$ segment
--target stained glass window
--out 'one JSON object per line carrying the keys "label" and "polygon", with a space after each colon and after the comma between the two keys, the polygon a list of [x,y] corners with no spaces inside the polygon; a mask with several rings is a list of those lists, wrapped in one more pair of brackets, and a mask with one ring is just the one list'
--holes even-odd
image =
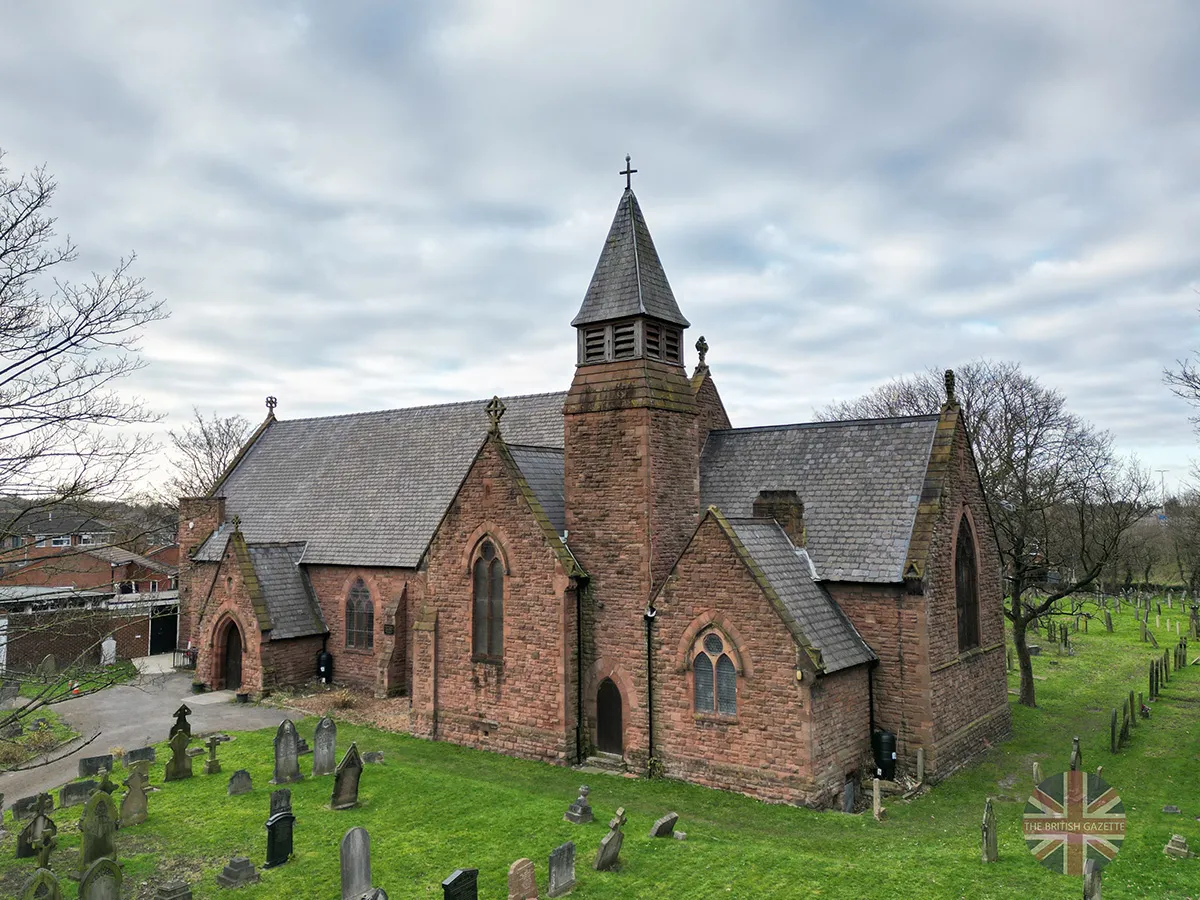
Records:
{"label": "stained glass window", "polygon": [[956,581],[956,599],[958,626],[958,642],[960,652],[980,646],[979,627],[979,608],[977,564],[973,534],[965,514],[961,520],[957,537],[955,565]]}
{"label": "stained glass window", "polygon": [[503,563],[496,553],[495,548],[491,541],[483,541],[473,569],[473,657],[499,660],[503,654],[503,604],[504,578]]}
{"label": "stained glass window", "polygon": [[346,646],[361,649],[373,649],[374,616],[373,603],[368,589],[362,579],[358,579],[351,588],[346,603]]}

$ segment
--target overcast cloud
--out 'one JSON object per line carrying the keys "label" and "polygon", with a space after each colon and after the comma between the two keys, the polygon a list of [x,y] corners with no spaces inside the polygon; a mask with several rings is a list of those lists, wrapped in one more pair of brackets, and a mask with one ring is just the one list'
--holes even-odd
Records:
{"label": "overcast cloud", "polygon": [[127,386],[178,425],[193,407],[260,419],[264,395],[277,395],[284,419],[568,387],[573,370],[575,315],[623,187],[623,154],[632,153],[637,193],[682,310],[711,346],[709,361],[735,425],[807,420],[826,402],[853,397],[894,376],[986,355],[1020,362],[1174,484],[1196,448],[1186,407],[1161,384],[1161,369],[1200,346],[1200,93],[1200,7],[1190,0],[918,0],[886,2],[708,4],[667,0],[586,4],[533,0],[416,3],[79,2],[7,3],[0,32],[0,144],[14,173],[45,162],[60,182],[54,212],[80,248],[82,266],[104,268],[136,249],[139,272],[172,312],[145,337],[146,368]]}

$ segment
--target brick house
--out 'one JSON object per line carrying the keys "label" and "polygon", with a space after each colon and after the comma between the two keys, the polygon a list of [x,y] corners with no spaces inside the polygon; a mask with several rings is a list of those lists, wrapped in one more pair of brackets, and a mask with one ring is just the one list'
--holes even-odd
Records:
{"label": "brick house", "polygon": [[578,362],[568,392],[310,419],[277,420],[272,410],[210,496],[180,502],[181,640],[199,648],[198,677],[212,686],[259,692],[312,679],[322,647],[332,654],[335,680],[409,698],[413,734],[565,765],[588,757],[784,802],[830,805],[848,778],[870,767],[871,732],[882,728],[896,735],[900,768],[911,770],[921,749],[929,778],[940,778],[1009,733],[1000,561],[951,377],[940,415],[743,429],[731,428],[699,339],[693,374],[683,368],[686,327],[633,192],[627,186],[574,325]]}

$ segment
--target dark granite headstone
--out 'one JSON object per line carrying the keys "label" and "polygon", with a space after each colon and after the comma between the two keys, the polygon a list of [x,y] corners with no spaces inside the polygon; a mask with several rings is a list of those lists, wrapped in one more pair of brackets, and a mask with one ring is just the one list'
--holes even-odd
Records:
{"label": "dark granite headstone", "polygon": [[842,803],[842,812],[850,814],[854,812],[855,808],[857,788],[857,782],[853,779],[848,779],[845,783],[843,788]]}
{"label": "dark granite headstone", "polygon": [[349,809],[358,805],[358,793],[363,764],[355,743],[353,741],[336,770],[335,779],[331,800],[331,808],[337,810]]}
{"label": "dark granite headstone", "polygon": [[270,816],[266,822],[267,836],[267,857],[263,868],[271,868],[286,863],[293,853],[293,837],[295,817],[291,808],[291,793],[289,789],[281,789],[271,793],[270,808]]}
{"label": "dark granite headstone", "polygon": [[298,764],[298,738],[294,724],[289,720],[285,719],[278,728],[274,741],[274,776],[271,783],[276,784],[286,784],[301,780],[301,776]]}
{"label": "dark granite headstone", "polygon": [[193,713],[185,704],[181,704],[174,714],[176,721],[171,727],[169,733],[169,738],[173,738],[177,732],[184,732],[190,741],[191,733],[191,726],[186,717]]}
{"label": "dark granite headstone", "polygon": [[96,862],[103,858],[116,859],[115,834],[118,822],[118,812],[115,804],[110,795],[97,790],[87,801],[80,824],[82,846],[80,856],[80,872],[86,872]]}
{"label": "dark granite headstone", "polygon": [[169,744],[172,755],[165,768],[164,781],[168,782],[192,777],[192,758],[188,753],[189,732],[180,729],[171,736]]}
{"label": "dark granite headstone", "polygon": [[677,813],[671,812],[656,820],[652,826],[649,833],[649,837],[670,837],[674,834],[674,829],[679,817]]}
{"label": "dark granite headstone", "polygon": [[78,759],[78,777],[82,778],[99,775],[103,771],[111,771],[113,766],[113,756],[109,754]]}
{"label": "dark granite headstone", "polygon": [[64,808],[85,803],[92,793],[98,789],[98,783],[93,780],[78,782],[71,782],[62,786],[59,792],[59,805]]}
{"label": "dark granite headstone", "polygon": [[585,824],[593,821],[594,816],[588,800],[589,788],[586,784],[579,788],[579,796],[569,807],[564,816],[564,820],[577,824]]}
{"label": "dark granite headstone", "polygon": [[103,857],[97,859],[88,867],[81,880],[78,896],[80,900],[121,900],[122,873],[120,868],[112,858]]}
{"label": "dark granite headstone", "polygon": [[127,751],[123,759],[124,763],[127,767],[134,763],[143,762],[156,762],[156,748],[152,745]]}
{"label": "dark granite headstone", "polygon": [[478,869],[457,869],[441,883],[443,891],[443,900],[477,900],[478,895],[477,890]]}
{"label": "dark granite headstone", "polygon": [[252,780],[249,772],[243,768],[233,773],[229,780],[227,792],[230,796],[245,794],[252,790]]}
{"label": "dark granite headstone", "polygon": [[329,717],[323,717],[317,725],[315,730],[312,774],[315,776],[333,774],[337,765],[336,754],[336,737],[337,727],[335,722]]}
{"label": "dark granite headstone", "polygon": [[355,827],[348,830],[340,843],[341,900],[357,900],[372,889],[372,882],[370,856],[370,840],[368,832],[363,827]]}
{"label": "dark granite headstone", "polygon": [[610,831],[602,839],[594,860],[593,867],[596,871],[607,871],[616,867],[619,859],[619,854],[623,841],[623,835],[622,828],[626,821],[624,807],[618,808],[609,825]]}
{"label": "dark granite headstone", "polygon": [[192,892],[188,882],[180,880],[172,880],[159,885],[156,889],[154,896],[154,900],[193,900]]}
{"label": "dark granite headstone", "polygon": [[33,874],[25,883],[19,896],[19,900],[64,900],[61,888],[55,875],[45,868],[36,870]]}
{"label": "dark granite headstone", "polygon": [[253,865],[247,857],[235,856],[230,861],[216,877],[217,884],[225,888],[233,888],[248,884],[258,883],[260,878]]}
{"label": "dark granite headstone", "polygon": [[553,898],[564,896],[574,889],[575,883],[575,846],[573,842],[566,842],[551,852],[549,858],[549,884],[547,893],[548,897]]}

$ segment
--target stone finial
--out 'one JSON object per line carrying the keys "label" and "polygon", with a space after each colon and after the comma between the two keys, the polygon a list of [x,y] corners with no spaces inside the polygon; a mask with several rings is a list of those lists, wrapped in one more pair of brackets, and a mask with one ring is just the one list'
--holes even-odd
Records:
{"label": "stone finial", "polygon": [[506,411],[506,407],[502,400],[497,396],[493,396],[487,405],[486,410],[489,420],[489,433],[498,436],[500,432],[500,421]]}
{"label": "stone finial", "polygon": [[953,369],[946,369],[944,375],[944,382],[947,402],[952,404],[956,403],[955,390],[955,375]]}
{"label": "stone finial", "polygon": [[698,366],[706,366],[706,356],[709,346],[704,336],[701,334],[695,345],[698,355]]}
{"label": "stone finial", "polygon": [[265,403],[270,415],[273,415],[278,402],[276,397],[272,396],[266,396]]}

